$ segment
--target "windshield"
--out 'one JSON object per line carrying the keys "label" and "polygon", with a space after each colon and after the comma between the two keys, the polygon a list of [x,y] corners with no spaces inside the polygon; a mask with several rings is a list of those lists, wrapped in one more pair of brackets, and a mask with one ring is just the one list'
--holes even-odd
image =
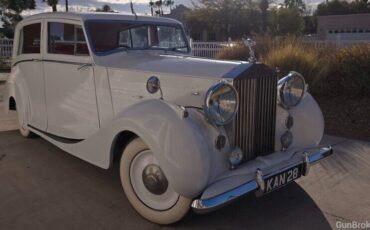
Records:
{"label": "windshield", "polygon": [[86,25],[94,51],[98,54],[103,54],[117,50],[121,48],[141,50],[146,49],[157,49],[184,52],[189,52],[189,50],[182,27],[178,25],[157,25],[141,23],[142,24],[132,24],[125,22],[118,22],[90,21]]}

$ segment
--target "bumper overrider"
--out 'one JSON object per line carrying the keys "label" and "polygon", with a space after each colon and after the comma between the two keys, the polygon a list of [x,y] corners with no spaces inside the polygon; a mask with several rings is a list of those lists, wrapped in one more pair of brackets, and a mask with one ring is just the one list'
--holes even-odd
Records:
{"label": "bumper overrider", "polygon": [[332,147],[327,147],[309,151],[297,152],[293,154],[296,160],[292,160],[284,162],[284,164],[279,163],[278,167],[272,167],[271,166],[272,170],[267,168],[259,168],[255,170],[254,174],[254,178],[225,192],[220,193],[217,195],[202,197],[193,201],[191,206],[195,212],[200,213],[205,213],[213,211],[222,207],[250,193],[254,193],[258,196],[264,194],[266,190],[266,183],[265,179],[278,175],[287,170],[293,167],[297,166],[302,165],[302,175],[307,176],[310,170],[310,166],[311,166],[323,159],[333,154],[333,150]]}

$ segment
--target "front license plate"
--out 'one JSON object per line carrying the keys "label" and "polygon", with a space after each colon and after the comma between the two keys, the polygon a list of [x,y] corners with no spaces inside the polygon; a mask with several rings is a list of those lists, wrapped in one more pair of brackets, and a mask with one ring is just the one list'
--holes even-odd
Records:
{"label": "front license plate", "polygon": [[298,166],[293,167],[281,173],[265,179],[265,189],[264,193],[268,193],[275,190],[280,188],[302,176],[302,165],[298,165]]}

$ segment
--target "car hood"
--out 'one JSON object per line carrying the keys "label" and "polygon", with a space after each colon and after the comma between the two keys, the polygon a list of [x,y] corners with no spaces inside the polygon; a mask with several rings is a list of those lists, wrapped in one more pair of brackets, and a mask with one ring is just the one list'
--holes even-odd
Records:
{"label": "car hood", "polygon": [[130,51],[126,52],[120,52],[105,56],[96,56],[95,60],[96,64],[110,68],[126,69],[156,73],[160,73],[185,76],[213,78],[220,78],[224,77],[243,62],[233,61],[225,61],[202,58],[195,57],[187,55],[169,54],[164,54],[164,52],[152,51]]}

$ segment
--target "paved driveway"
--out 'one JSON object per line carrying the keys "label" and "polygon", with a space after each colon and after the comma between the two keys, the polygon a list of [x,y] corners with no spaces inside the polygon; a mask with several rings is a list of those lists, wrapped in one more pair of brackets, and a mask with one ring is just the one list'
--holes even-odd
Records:
{"label": "paved driveway", "polygon": [[[204,215],[197,215],[191,212],[180,222],[171,226],[161,226],[150,223],[143,219],[132,209],[122,191],[118,174],[117,163],[111,170],[103,170],[82,161],[62,151],[40,138],[30,139],[25,139],[20,136],[17,131],[0,131],[0,229],[69,229],[209,229],[326,229],[335,228],[336,221],[349,222],[354,220],[359,221],[370,221],[370,143],[349,140],[328,136],[324,137],[323,145],[334,145],[336,155],[312,168],[309,176],[289,185],[282,189],[260,198],[249,196],[219,211]],[[16,127],[15,113],[8,116],[0,115],[0,130],[8,130]]]}

